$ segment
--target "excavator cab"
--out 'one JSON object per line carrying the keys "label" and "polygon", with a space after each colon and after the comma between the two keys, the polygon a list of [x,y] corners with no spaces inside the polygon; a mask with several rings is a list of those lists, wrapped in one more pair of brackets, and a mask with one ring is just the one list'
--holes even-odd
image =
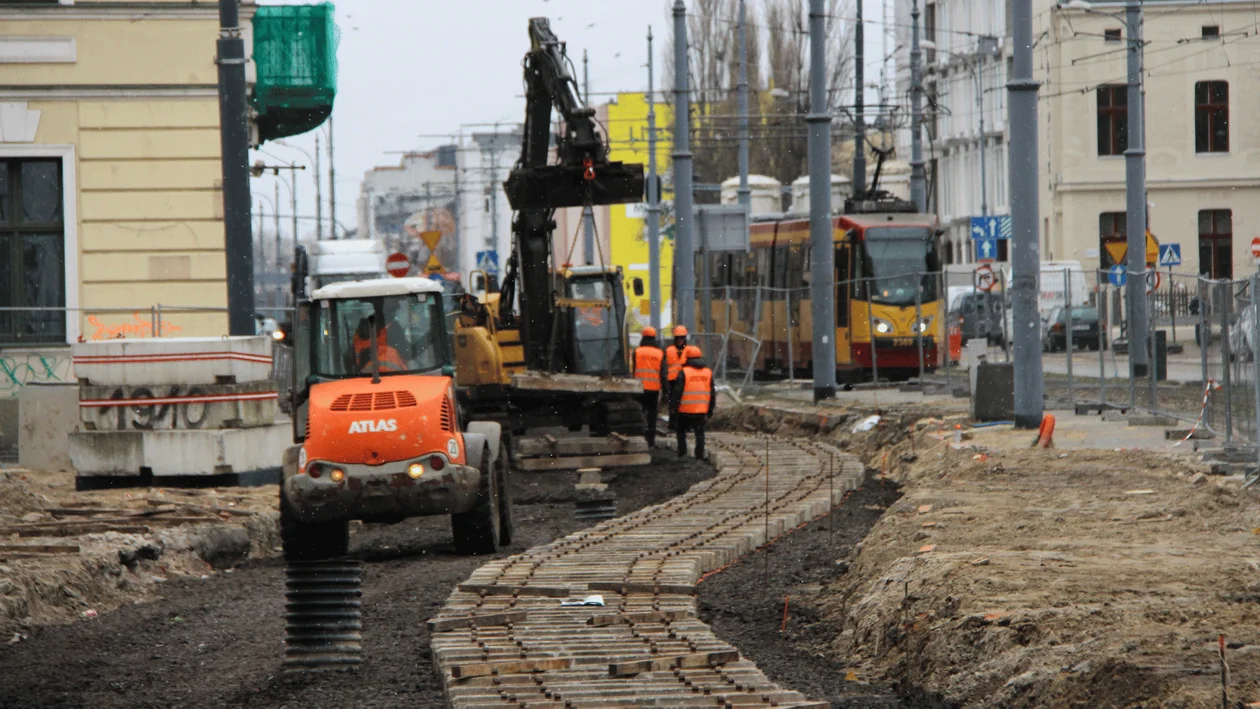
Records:
{"label": "excavator cab", "polygon": [[555,341],[570,343],[570,351],[553,353],[552,362],[563,363],[565,370],[575,374],[594,375],[629,376],[629,369],[624,332],[625,314],[625,302],[621,270],[594,266],[569,267],[559,274],[562,282],[555,292],[564,294],[557,297]]}

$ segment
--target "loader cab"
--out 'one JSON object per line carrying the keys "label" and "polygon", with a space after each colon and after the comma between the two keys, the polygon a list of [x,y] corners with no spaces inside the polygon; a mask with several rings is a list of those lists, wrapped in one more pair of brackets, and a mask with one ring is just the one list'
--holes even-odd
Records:
{"label": "loader cab", "polygon": [[625,319],[625,295],[621,270],[594,266],[580,266],[567,268],[562,272],[563,288],[556,291],[564,293],[556,312],[560,327],[569,337],[559,337],[558,342],[571,342],[571,351],[559,354],[567,361],[568,371],[578,374],[597,375],[629,376],[626,348]]}
{"label": "loader cab", "polygon": [[448,376],[453,373],[451,349],[445,323],[442,285],[426,278],[387,278],[334,284],[314,291],[312,299],[299,305],[295,330],[295,378],[293,392],[295,441],[305,438],[306,403],[312,388],[323,382],[355,378],[367,378],[375,382],[402,375],[429,375]]}

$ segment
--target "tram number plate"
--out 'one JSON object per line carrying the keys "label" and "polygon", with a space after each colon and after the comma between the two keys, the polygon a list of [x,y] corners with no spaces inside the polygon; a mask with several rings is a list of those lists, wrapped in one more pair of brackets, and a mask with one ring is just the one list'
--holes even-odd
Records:
{"label": "tram number plate", "polygon": [[902,338],[893,338],[893,347],[909,347],[914,346],[915,342],[914,338],[908,337]]}

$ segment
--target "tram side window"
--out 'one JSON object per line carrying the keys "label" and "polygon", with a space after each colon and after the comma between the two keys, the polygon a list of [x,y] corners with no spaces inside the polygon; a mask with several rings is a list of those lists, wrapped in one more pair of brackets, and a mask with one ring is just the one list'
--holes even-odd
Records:
{"label": "tram side window", "polygon": [[788,251],[786,245],[773,247],[772,262],[771,288],[777,289],[771,293],[770,299],[775,300],[783,300],[784,296],[783,289],[787,287],[787,261]]}

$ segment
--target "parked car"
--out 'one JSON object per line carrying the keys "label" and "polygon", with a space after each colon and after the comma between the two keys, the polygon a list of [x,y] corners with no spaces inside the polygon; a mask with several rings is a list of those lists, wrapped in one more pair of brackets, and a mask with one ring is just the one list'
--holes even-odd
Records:
{"label": "parked car", "polygon": [[[1105,336],[1101,335],[1099,314],[1096,308],[1084,306],[1075,306],[1070,309],[1072,340],[1073,347],[1086,347],[1091,350],[1097,350],[1101,347],[1105,347]],[[1058,306],[1051,311],[1043,326],[1042,340],[1043,350],[1051,352],[1067,349],[1068,307]]]}
{"label": "parked car", "polygon": [[961,295],[957,300],[957,304],[951,314],[951,320],[959,325],[963,344],[972,339],[984,338],[989,344],[1001,344],[1003,339],[1002,324],[1004,313],[1003,296],[998,293],[973,292]]}

